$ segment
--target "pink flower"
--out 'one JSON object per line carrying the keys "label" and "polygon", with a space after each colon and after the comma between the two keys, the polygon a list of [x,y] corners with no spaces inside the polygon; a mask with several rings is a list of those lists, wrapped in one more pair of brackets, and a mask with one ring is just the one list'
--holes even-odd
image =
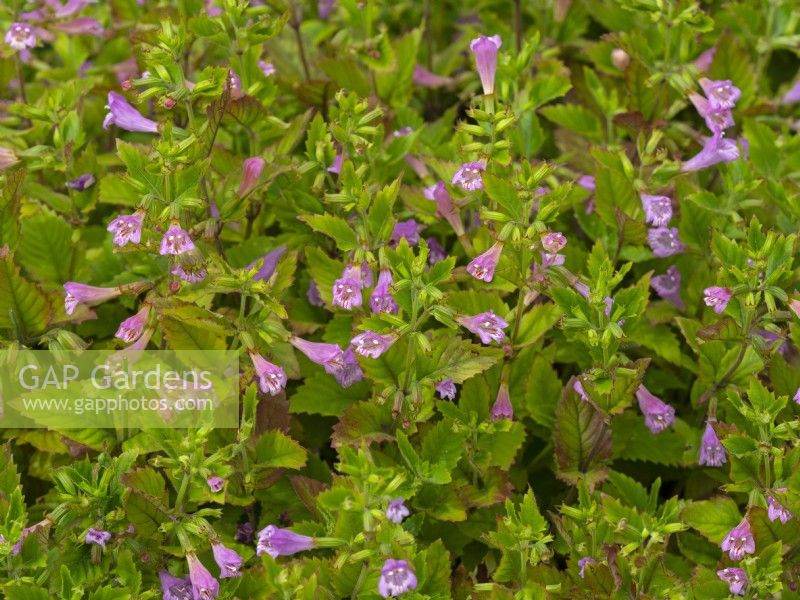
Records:
{"label": "pink flower", "polygon": [[36,36],[31,26],[26,23],[15,22],[11,24],[5,35],[4,40],[7,45],[13,49],[19,51],[34,47],[36,43]]}
{"label": "pink flower", "polygon": [[494,403],[490,412],[490,419],[493,421],[497,421],[503,419],[513,420],[514,414],[513,407],[510,401],[510,397],[508,387],[506,383],[501,383]]}
{"label": "pink flower", "polygon": [[217,493],[221,492],[224,486],[224,480],[220,477],[216,476],[212,476],[207,479],[207,483],[211,492],[213,493]]}
{"label": "pink flower", "polygon": [[398,306],[390,292],[390,288],[392,284],[392,273],[388,270],[381,270],[378,279],[377,284],[373,290],[370,297],[370,306],[373,313],[387,313],[396,314],[398,311]]}
{"label": "pink flower", "polygon": [[104,29],[101,23],[95,19],[90,17],[79,17],[68,21],[57,23],[52,26],[55,29],[71,35],[91,35],[98,37],[104,33]]}
{"label": "pink flower", "polygon": [[263,393],[269,393],[272,397],[278,394],[285,388],[287,381],[287,377],[285,371],[279,366],[267,361],[264,357],[257,353],[251,352],[250,357],[254,366],[256,375],[259,381],[259,387]]}
{"label": "pink flower", "polygon": [[712,307],[715,313],[720,314],[724,311],[732,297],[732,293],[729,288],[716,286],[712,286],[704,289],[704,302],[707,306]]}
{"label": "pink flower", "polygon": [[226,86],[232,100],[238,100],[244,97],[244,93],[242,89],[242,83],[240,77],[232,70],[228,70],[228,77],[226,82]]}
{"label": "pink flower", "polygon": [[496,315],[492,310],[469,317],[458,317],[456,321],[474,334],[479,336],[482,343],[488,345],[493,341],[502,342],[505,338],[504,328],[508,327],[508,323]]}
{"label": "pink flower", "polygon": [[333,162],[327,169],[327,171],[333,174],[339,174],[341,170],[343,163],[344,158],[342,154],[338,153],[335,157]]}
{"label": "pink flower", "polygon": [[719,467],[727,462],[725,450],[716,434],[711,422],[707,422],[701,441],[699,459],[699,464],[703,466]]}
{"label": "pink flower", "polygon": [[482,84],[484,95],[490,95],[494,94],[494,87],[497,63],[497,57],[498,51],[502,44],[501,38],[497,35],[488,37],[482,35],[471,41],[470,48],[475,57],[477,70]]}
{"label": "pink flower", "polygon": [[670,198],[663,196],[657,196],[645,194],[641,194],[641,199],[646,217],[646,223],[653,225],[655,227],[662,227],[668,224],[672,216],[672,206]]}
{"label": "pink flower", "polygon": [[263,60],[259,60],[258,63],[259,69],[261,70],[265,77],[270,77],[276,73],[276,69],[273,63],[267,62]]}
{"label": "pink flower", "polygon": [[108,129],[110,125],[115,125],[121,129],[133,132],[137,132],[158,133],[158,124],[154,121],[148,119],[127,102],[123,96],[112,91],[108,93],[108,100],[107,109],[109,110],[103,122],[103,128]]}
{"label": "pink flower", "polygon": [[704,118],[708,128],[716,135],[731,127],[735,124],[732,113],[730,109],[714,108],[710,102],[704,97],[697,94],[690,94],[689,98],[694,105],[700,116]]}
{"label": "pink flower", "polygon": [[782,98],[781,103],[786,105],[795,104],[800,102],[800,81],[797,81],[784,95]]}
{"label": "pink flower", "polygon": [[65,292],[65,310],[67,315],[71,315],[74,311],[78,304],[95,305],[116,297],[122,294],[120,287],[108,288],[97,287],[73,282],[68,282],[63,285]]}
{"label": "pink flower", "polygon": [[[787,523],[794,515],[780,503],[772,494],[767,497],[768,509],[768,518],[772,521],[780,520],[782,524]],[[780,488],[775,491],[781,492],[785,492],[788,488]]]}
{"label": "pink flower", "polygon": [[391,234],[390,243],[393,245],[397,245],[401,239],[405,238],[410,246],[418,243],[420,238],[419,231],[424,228],[413,219],[409,219],[409,220],[397,222]]}
{"label": "pink flower", "polygon": [[337,279],[334,283],[332,292],[333,304],[348,310],[361,306],[362,302],[362,298],[361,267],[356,265],[349,265],[343,270],[341,278]]}
{"label": "pink flower", "polygon": [[418,64],[415,64],[413,72],[412,79],[415,84],[422,87],[433,88],[437,88],[447,86],[452,83],[452,79],[449,77],[440,76],[435,74]]}
{"label": "pink flower", "polygon": [[371,331],[366,331],[352,338],[351,344],[354,348],[356,353],[366,357],[375,359],[381,356],[394,342],[396,338],[393,336],[383,336]]}
{"label": "pink flower", "polygon": [[139,211],[131,215],[120,215],[108,225],[107,230],[114,234],[113,240],[114,244],[120,247],[124,246],[129,242],[136,244],[140,243],[141,239],[142,226],[144,219],[144,213]]}
{"label": "pink flower", "polygon": [[129,344],[135,341],[141,337],[148,319],[150,308],[150,304],[144,304],[142,308],[134,315],[121,322],[114,336]]}
{"label": "pink flower", "polygon": [[495,242],[488,250],[476,257],[468,264],[466,269],[468,273],[476,279],[486,282],[491,282],[503,248],[503,244],[499,242]]}
{"label": "pink flower", "polygon": [[445,186],[444,182],[438,181],[435,185],[425,189],[424,192],[425,197],[436,202],[437,209],[437,213],[448,222],[457,235],[463,235],[464,231],[464,227],[458,210]]}
{"label": "pink flower", "polygon": [[645,417],[645,423],[648,428],[653,434],[657,434],[663,431],[673,424],[675,420],[675,409],[652,394],[644,385],[640,385],[636,391],[636,395],[640,409]]}
{"label": "pink flower", "polygon": [[567,239],[562,232],[549,232],[542,237],[542,246],[547,253],[555,254],[559,252],[567,245]]}
{"label": "pink flower", "polygon": [[753,554],[755,551],[755,541],[753,537],[751,527],[746,517],[740,522],[740,524],[730,531],[721,544],[721,550],[729,552],[730,560],[741,560],[747,554]]}
{"label": "pink flower", "polygon": [[195,246],[190,237],[187,231],[183,230],[177,223],[172,223],[161,240],[160,251],[160,255],[178,255],[195,250]]}
{"label": "pink flower", "polygon": [[652,277],[650,285],[660,297],[674,304],[677,308],[682,309],[684,304],[680,296],[680,288],[681,274],[675,265],[671,265],[664,274]]}
{"label": "pink flower", "polygon": [[733,595],[743,595],[748,584],[748,579],[744,570],[736,567],[729,567],[717,571],[716,573],[718,577],[729,585],[729,593]]}
{"label": "pink flower", "polygon": [[[286,253],[287,249],[286,245],[281,245],[269,252],[262,257],[262,265],[253,277],[253,281],[268,281],[275,272],[278,262],[282,256]],[[257,263],[257,260],[245,267],[249,270],[253,268]]]}
{"label": "pink flower", "polygon": [[482,172],[485,170],[486,164],[485,160],[480,161],[464,163],[456,172],[453,177],[451,183],[454,185],[458,185],[463,189],[467,191],[473,191],[483,189]]}
{"label": "pink flower", "polygon": [[340,369],[343,363],[343,356],[344,352],[338,345],[306,341],[300,338],[294,336],[290,339],[290,343],[304,354],[313,362],[324,367],[326,372],[333,374]]}
{"label": "pink flower", "polygon": [[428,246],[428,261],[431,266],[447,258],[447,253],[443,246],[434,238],[427,238],[426,243]]}
{"label": "pink flower", "polygon": [[266,163],[262,157],[257,156],[246,159],[243,164],[243,170],[241,179],[237,194],[240,197],[244,197],[253,190],[256,186]]}
{"label": "pink flower", "polygon": [[701,73],[709,70],[712,64],[717,50],[713,45],[712,47],[706,50],[699,55],[697,57],[694,61],[694,65],[697,69]]}
{"label": "pink flower", "polygon": [[174,264],[170,271],[170,273],[189,283],[198,283],[204,280],[207,275],[207,270],[203,264],[203,263],[198,260],[191,260],[184,263],[178,263]]}
{"label": "pink flower", "polygon": [[212,551],[215,561],[220,569],[220,579],[240,577],[242,575],[241,570],[244,559],[235,551],[225,546],[220,542],[212,544]]}
{"label": "pink flower", "polygon": [[318,15],[321,20],[327,20],[334,9],[336,5],[336,0],[318,0]]}
{"label": "pink flower", "polygon": [[0,172],[5,170],[19,162],[13,150],[4,147],[0,147]]}
{"label": "pink flower", "polygon": [[191,583],[188,577],[182,579],[175,577],[165,570],[161,570],[159,574],[160,581],[163,594],[162,595],[162,600],[187,600],[192,599],[192,590]]}

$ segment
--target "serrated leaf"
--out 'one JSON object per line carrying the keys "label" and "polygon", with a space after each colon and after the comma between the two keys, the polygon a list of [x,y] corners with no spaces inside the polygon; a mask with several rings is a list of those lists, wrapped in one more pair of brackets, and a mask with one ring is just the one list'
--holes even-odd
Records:
{"label": "serrated leaf", "polygon": [[315,231],[326,235],[334,240],[341,251],[348,251],[354,249],[357,245],[357,238],[355,233],[351,226],[343,218],[327,214],[322,215],[304,215],[300,219],[307,224]]}
{"label": "serrated leaf", "polygon": [[719,544],[729,532],[741,522],[742,516],[738,507],[734,501],[726,497],[718,497],[708,500],[693,502],[683,509],[681,517],[684,522],[698,531],[713,543]]}
{"label": "serrated leaf", "polygon": [[22,334],[31,335],[42,332],[47,325],[52,311],[49,301],[41,291],[35,285],[21,276],[8,247],[0,247],[0,329],[13,329],[12,318],[22,330]]}
{"label": "serrated leaf", "polygon": [[255,446],[255,456],[258,468],[281,468],[298,469],[306,465],[306,451],[301,445],[280,431],[267,431],[260,436]]}
{"label": "serrated leaf", "polygon": [[17,258],[19,262],[31,276],[39,280],[60,285],[69,280],[70,276],[70,264],[73,251],[71,240],[72,231],[69,225],[62,219],[53,215],[41,214],[23,220],[21,240]]}
{"label": "serrated leaf", "polygon": [[560,104],[541,108],[539,112],[549,120],[578,134],[588,139],[593,142],[601,142],[603,137],[602,126],[599,117],[581,105],[575,104]]}
{"label": "serrated leaf", "polygon": [[347,388],[342,388],[334,378],[326,374],[318,373],[310,377],[305,378],[302,384],[290,398],[290,412],[295,413],[317,414],[327,416],[341,416],[349,406],[367,399],[369,395],[369,386],[364,382],[359,382]]}

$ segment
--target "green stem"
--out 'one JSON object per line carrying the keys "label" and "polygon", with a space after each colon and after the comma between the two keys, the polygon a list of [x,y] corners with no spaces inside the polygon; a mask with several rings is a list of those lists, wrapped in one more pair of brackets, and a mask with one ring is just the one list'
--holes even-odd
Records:
{"label": "green stem", "polygon": [[20,92],[20,96],[22,103],[26,104],[28,103],[23,72],[23,65],[20,56],[19,51],[15,55],[16,66],[18,83]]}
{"label": "green stem", "polygon": [[183,476],[179,490],[176,499],[175,507],[177,512],[182,512],[183,506],[183,501],[187,491],[190,480],[190,472],[186,471]]}

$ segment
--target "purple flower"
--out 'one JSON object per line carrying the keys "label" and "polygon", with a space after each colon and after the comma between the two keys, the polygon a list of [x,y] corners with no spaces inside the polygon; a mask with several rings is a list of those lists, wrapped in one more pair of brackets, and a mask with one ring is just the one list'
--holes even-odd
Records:
{"label": "purple flower", "polygon": [[378,591],[382,598],[397,597],[409,591],[417,588],[417,579],[415,573],[411,570],[410,566],[405,560],[387,559],[382,567],[378,585]]}
{"label": "purple flower", "polygon": [[189,283],[198,283],[204,280],[208,274],[206,269],[202,262],[198,261],[188,261],[184,264],[178,263],[174,264],[170,271],[170,273]]}
{"label": "purple flower", "polygon": [[735,124],[731,110],[729,109],[714,108],[708,99],[698,94],[690,94],[689,98],[695,107],[699,115],[704,118],[707,126],[715,135],[721,133]]}
{"label": "purple flower", "polygon": [[212,544],[212,550],[215,561],[220,569],[220,579],[240,577],[242,574],[240,570],[244,561],[242,557],[235,551],[225,546],[220,542]]}
{"label": "purple flower", "polygon": [[71,315],[78,304],[95,305],[116,297],[120,295],[121,291],[119,287],[109,288],[96,287],[74,282],[68,282],[63,285],[65,292],[65,301],[64,303],[66,315]]}
{"label": "purple flower", "polygon": [[736,527],[729,532],[721,544],[721,550],[729,552],[730,560],[741,560],[747,554],[753,554],[755,551],[755,542],[749,522],[746,517]]}
{"label": "purple flower", "polygon": [[200,561],[195,554],[190,552],[186,557],[189,569],[189,579],[191,583],[193,595],[195,600],[212,600],[218,596],[219,592],[219,583],[204,566]]}
{"label": "purple flower", "polygon": [[256,375],[259,381],[259,387],[263,393],[269,393],[272,397],[278,394],[285,388],[287,381],[287,377],[285,371],[279,366],[268,361],[262,356],[255,352],[251,352],[250,357],[254,366]]}
{"label": "purple flower", "polygon": [[162,600],[193,600],[191,583],[188,577],[182,579],[171,575],[167,570],[161,570],[159,574],[162,590]]}
{"label": "purple flower", "polygon": [[4,147],[0,147],[0,173],[18,162],[18,160],[16,156],[12,150]]}
{"label": "purple flower", "polygon": [[36,37],[32,27],[26,23],[15,22],[11,24],[5,35],[4,42],[13,49],[17,51],[35,47],[36,42]]}
{"label": "purple flower", "polygon": [[217,493],[221,492],[224,486],[224,480],[220,477],[216,476],[212,476],[207,479],[207,483],[211,492],[213,493]]}
{"label": "purple flower", "polygon": [[580,379],[576,378],[573,384],[573,389],[583,401],[587,402],[590,400]]}
{"label": "purple flower", "polygon": [[725,449],[720,442],[711,423],[707,422],[701,441],[699,460],[699,464],[703,466],[719,467],[727,462]]}
{"label": "purple flower", "polygon": [[413,83],[422,87],[433,88],[437,88],[449,85],[452,83],[452,78],[436,75],[419,64],[415,64],[412,76]]}
{"label": "purple flower", "polygon": [[118,246],[123,247],[129,242],[136,244],[140,243],[142,227],[145,213],[138,211],[131,215],[120,215],[108,225],[107,230],[114,234],[113,239],[113,243]]}
{"label": "purple flower", "polygon": [[363,356],[375,359],[381,356],[394,342],[396,338],[393,336],[383,336],[371,331],[366,331],[354,337],[351,341],[352,346],[355,348],[355,352]]}
{"label": "purple flower", "polygon": [[392,522],[396,524],[401,523],[404,519],[410,515],[410,510],[406,507],[402,498],[397,498],[390,501],[386,510],[386,517]]}
{"label": "purple flower", "polygon": [[237,193],[239,197],[244,197],[253,190],[256,186],[263,170],[267,162],[261,156],[257,156],[246,159],[243,163],[242,175]]}
{"label": "purple flower", "polygon": [[324,367],[327,373],[333,374],[340,370],[343,364],[343,358],[344,352],[338,345],[306,341],[300,338],[294,336],[290,339],[290,343],[308,357],[311,361]]}
{"label": "purple flower", "polygon": [[567,245],[567,239],[562,232],[549,232],[542,237],[542,246],[547,253],[554,254],[559,252]]}
{"label": "purple flower", "polygon": [[101,23],[95,19],[90,17],[79,17],[68,21],[57,23],[53,25],[53,29],[72,35],[92,35],[98,37],[104,33],[104,29]]}
{"label": "purple flower", "polygon": [[429,187],[424,190],[425,197],[436,202],[437,209],[437,213],[448,222],[458,236],[464,234],[464,227],[458,210],[445,186],[444,182],[440,181],[433,186]]}
{"label": "purple flower", "polygon": [[748,579],[744,570],[736,567],[729,567],[717,571],[716,573],[718,577],[729,585],[729,593],[733,595],[743,595],[748,584]]}
{"label": "purple flower", "polygon": [[457,389],[453,380],[449,378],[440,381],[435,384],[435,388],[438,393],[442,399],[447,399],[454,400],[456,396]]}
{"label": "purple flower", "polygon": [[483,344],[489,344],[493,341],[502,342],[505,338],[504,330],[509,324],[501,318],[496,316],[492,310],[469,317],[458,317],[457,321],[468,330],[479,337]]}
{"label": "purple flower", "polygon": [[585,569],[587,564],[597,564],[597,561],[593,558],[587,556],[582,558],[578,560],[579,572],[579,576],[583,579],[585,576]]}
{"label": "purple flower", "polygon": [[110,125],[115,125],[121,129],[133,132],[139,132],[158,133],[158,124],[154,121],[148,119],[127,102],[123,96],[112,91],[108,93],[108,102],[107,106],[108,112],[103,122],[103,128],[107,130]]}
{"label": "purple flower", "polygon": [[324,306],[324,302],[320,294],[317,286],[315,280],[311,279],[309,282],[307,293],[307,298],[309,302],[312,306]]}
{"label": "purple flower", "polygon": [[651,224],[655,227],[662,227],[668,224],[672,216],[672,206],[670,198],[663,196],[657,196],[645,194],[641,194],[641,199],[646,217],[646,223]]}
{"label": "purple flower", "polygon": [[795,395],[793,397],[794,402],[798,404],[800,404],[800,386],[796,391]]}
{"label": "purple flower", "polygon": [[720,314],[724,311],[732,297],[732,293],[729,288],[716,286],[712,286],[704,289],[704,302],[707,306],[712,307],[715,313]]}
{"label": "purple flower", "polygon": [[595,177],[588,175],[584,175],[577,180],[577,184],[590,192],[594,192],[596,188],[596,184]]}
{"label": "purple flower", "polygon": [[243,522],[237,527],[237,531],[234,537],[235,540],[240,543],[249,545],[253,541],[254,537],[255,530],[254,525],[250,522]]}
{"label": "purple flower", "polygon": [[66,187],[78,191],[83,191],[88,188],[92,186],[95,182],[95,178],[93,174],[84,174],[71,180],[66,183]]}
{"label": "purple flower", "polygon": [[798,80],[784,95],[782,98],[781,103],[786,105],[793,104],[800,102],[800,80]]}
{"label": "purple flower", "polygon": [[502,43],[501,38],[497,35],[488,37],[482,35],[472,41],[470,45],[470,49],[475,56],[476,66],[482,85],[484,95],[490,95],[494,94],[494,87],[497,63],[497,55]]}
{"label": "purple flower", "polygon": [[242,87],[241,79],[233,70],[229,70],[226,85],[228,91],[232,100],[238,100],[244,97],[244,93]]}
{"label": "purple flower", "polygon": [[716,134],[711,137],[705,139],[704,146],[700,152],[682,165],[681,170],[684,172],[690,172],[700,170],[712,166],[721,162],[730,162],[739,158],[739,148],[735,141],[726,138],[721,134]]}
{"label": "purple flower", "polygon": [[327,168],[327,171],[333,174],[339,174],[341,170],[343,163],[343,155],[340,153],[335,156],[333,163]]}
{"label": "purple flower", "polygon": [[259,60],[258,63],[259,68],[262,72],[265,77],[270,77],[276,73],[276,69],[273,63],[267,62],[263,60]]}
{"label": "purple flower", "polygon": [[694,60],[694,65],[700,73],[705,72],[709,70],[713,62],[717,49],[717,48],[713,46],[702,53]]}
{"label": "purple flower", "polygon": [[671,265],[664,274],[654,276],[651,280],[650,285],[660,297],[672,303],[681,310],[685,306],[680,296],[680,288],[681,276],[679,271],[675,265]]}
{"label": "purple flower", "polygon": [[150,308],[150,304],[145,304],[137,313],[121,322],[115,334],[116,337],[129,344],[135,341],[141,337],[148,319]]}
{"label": "purple flower", "polygon": [[257,550],[257,555],[268,554],[273,558],[280,556],[288,556],[303,551],[309,550],[314,548],[315,543],[313,538],[303,535],[295,533],[288,529],[279,528],[273,525],[269,525],[258,533]]}
{"label": "purple flower", "polygon": [[545,252],[541,252],[542,264],[543,267],[559,266],[564,264],[565,260],[565,256],[561,254],[552,254]]}
{"label": "purple flower", "polygon": [[332,374],[340,385],[345,388],[363,379],[363,371],[360,366],[351,347],[349,347],[343,352],[342,367]]}
{"label": "purple flower", "polygon": [[473,191],[483,189],[482,173],[485,169],[487,163],[483,160],[465,163],[456,171],[453,177],[451,183],[458,186],[467,191]]}
{"label": "purple flower", "polygon": [[85,536],[85,544],[95,544],[105,548],[106,543],[111,540],[112,536],[109,532],[92,528],[89,528]]}
{"label": "purple flower", "polygon": [[494,403],[490,412],[490,419],[493,421],[497,421],[503,419],[513,420],[514,414],[512,405],[510,399],[508,387],[506,383],[501,383]]}
{"label": "purple flower", "polygon": [[188,232],[184,230],[176,223],[172,223],[161,240],[160,251],[160,255],[179,255],[194,250],[195,246],[190,237]]}
{"label": "purple flower", "polygon": [[343,271],[341,277],[334,282],[332,293],[333,300],[333,304],[348,310],[361,306],[362,300],[361,267],[356,265],[348,265]]}
{"label": "purple flower", "polygon": [[661,400],[650,392],[644,385],[640,385],[636,391],[636,395],[640,409],[645,417],[645,423],[648,428],[653,434],[657,434],[663,431],[674,423],[675,419],[675,409]]}
{"label": "purple flower", "polygon": [[[788,522],[794,515],[787,509],[773,496],[769,495],[767,498],[768,508],[768,518],[772,521],[780,520],[784,524]],[[785,492],[787,488],[780,488],[775,491],[781,492]]]}
{"label": "purple flower", "polygon": [[392,284],[392,273],[388,270],[381,270],[379,274],[377,283],[370,296],[370,306],[373,313],[387,313],[396,314],[398,311],[398,306],[390,292],[390,288]]}
{"label": "purple flower", "polygon": [[491,282],[503,248],[503,244],[499,242],[495,242],[488,250],[476,257],[468,264],[466,269],[468,273],[477,279],[486,282]]}
{"label": "purple flower", "polygon": [[732,109],[741,96],[741,90],[733,85],[730,80],[710,80],[706,78],[701,78],[699,82],[712,108],[717,109]]}
{"label": "purple flower", "polygon": [[336,0],[318,0],[318,15],[321,20],[327,20],[336,5]]}
{"label": "purple flower", "polygon": [[[262,265],[253,277],[253,281],[268,281],[275,271],[279,259],[286,253],[287,249],[286,245],[281,245],[263,256],[262,259]],[[246,269],[250,270],[256,265],[258,261],[254,261],[247,266]]]}
{"label": "purple flower", "polygon": [[678,228],[659,227],[650,229],[647,236],[649,246],[656,257],[662,258],[685,252],[685,246],[679,238]]}
{"label": "purple flower", "polygon": [[426,241],[429,250],[428,259],[429,264],[433,265],[447,258],[447,253],[443,246],[434,238],[427,238]]}
{"label": "purple flower", "polygon": [[399,222],[395,225],[391,234],[390,243],[394,245],[398,244],[402,238],[406,239],[409,245],[414,245],[418,243],[420,238],[419,233],[423,227],[417,223],[413,218],[408,220]]}

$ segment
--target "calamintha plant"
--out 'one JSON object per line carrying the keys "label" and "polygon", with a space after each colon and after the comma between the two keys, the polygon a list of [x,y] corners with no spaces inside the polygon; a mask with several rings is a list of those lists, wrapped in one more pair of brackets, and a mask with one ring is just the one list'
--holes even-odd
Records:
{"label": "calamintha plant", "polygon": [[371,599],[467,599],[800,598],[800,277],[794,262],[800,218],[799,19],[793,0],[536,0],[6,0],[0,11],[0,343],[5,371],[25,352],[200,350],[238,352],[239,428],[4,428],[0,460],[0,591],[8,600]]}

